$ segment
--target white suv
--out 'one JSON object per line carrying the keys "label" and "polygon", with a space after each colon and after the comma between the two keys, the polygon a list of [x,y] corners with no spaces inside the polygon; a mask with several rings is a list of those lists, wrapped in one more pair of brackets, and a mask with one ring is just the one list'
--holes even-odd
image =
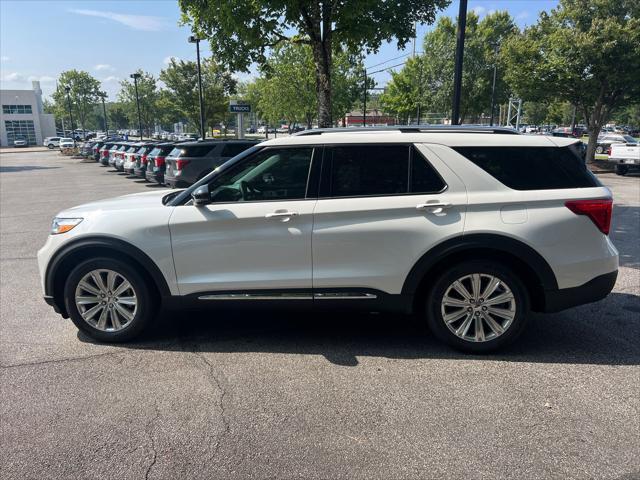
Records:
{"label": "white suv", "polygon": [[90,336],[102,341],[128,341],[153,322],[157,307],[249,304],[257,306],[289,304],[302,307],[414,313],[424,318],[436,336],[458,348],[481,353],[508,344],[523,330],[529,310],[551,312],[604,298],[612,289],[617,276],[618,254],[608,236],[612,207],[611,193],[585,168],[575,139],[520,135],[503,129],[457,128],[413,128],[312,130],[259,144],[231,160],[185,191],[140,193],[84,205],[61,212],[53,222],[52,233],[38,255],[46,301]]}

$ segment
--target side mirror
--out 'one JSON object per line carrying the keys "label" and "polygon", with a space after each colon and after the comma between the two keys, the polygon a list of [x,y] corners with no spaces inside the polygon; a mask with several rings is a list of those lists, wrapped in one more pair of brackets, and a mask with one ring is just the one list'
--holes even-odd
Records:
{"label": "side mirror", "polygon": [[209,185],[202,185],[194,190],[191,194],[193,201],[195,206],[203,206],[208,204],[211,202],[209,190]]}

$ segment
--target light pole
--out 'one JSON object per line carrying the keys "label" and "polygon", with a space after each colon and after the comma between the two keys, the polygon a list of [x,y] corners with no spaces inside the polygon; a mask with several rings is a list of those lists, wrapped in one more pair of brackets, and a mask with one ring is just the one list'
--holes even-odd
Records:
{"label": "light pole", "polygon": [[143,137],[142,126],[139,97],[138,91],[137,82],[141,75],[140,73],[135,73],[130,75],[130,76],[134,81],[134,85],[136,97],[137,109],[139,125],[140,141]]}
{"label": "light pole", "polygon": [[453,99],[451,125],[460,125],[460,107],[462,80],[462,74],[465,36],[467,8],[467,0],[460,0],[457,31],[457,38],[455,58],[454,83]]}
{"label": "light pole", "polygon": [[74,124],[73,121],[72,110],[70,97],[70,93],[71,87],[69,86],[65,86],[64,89],[66,93],[67,98],[68,108],[70,119],[71,136],[73,140],[75,146]]}
{"label": "light pole", "polygon": [[496,44],[494,50],[494,56],[493,77],[491,95],[490,118],[490,126],[493,126],[494,122],[495,97],[496,80],[497,74],[497,64],[498,44]]}
{"label": "light pole", "polygon": [[101,98],[103,110],[104,126],[105,131],[105,135],[108,136],[108,123],[106,110],[105,101],[106,96],[106,92],[98,92],[98,96]]}
{"label": "light pole", "polygon": [[199,96],[200,118],[200,131],[202,140],[206,139],[205,138],[204,109],[201,69],[200,53],[199,44],[201,39],[193,35],[188,38],[188,43],[196,43],[197,61],[197,68],[198,80]]}

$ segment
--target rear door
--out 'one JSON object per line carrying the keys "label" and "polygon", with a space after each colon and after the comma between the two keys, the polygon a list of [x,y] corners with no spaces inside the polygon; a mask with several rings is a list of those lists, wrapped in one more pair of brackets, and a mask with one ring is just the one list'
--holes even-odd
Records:
{"label": "rear door", "polygon": [[346,288],[367,290],[372,289],[394,294],[400,293],[407,274],[420,257],[434,245],[462,232],[466,206],[466,193],[463,183],[436,157],[428,158],[413,145],[342,145],[326,146],[319,197],[314,213],[313,244],[313,280],[314,292]]}

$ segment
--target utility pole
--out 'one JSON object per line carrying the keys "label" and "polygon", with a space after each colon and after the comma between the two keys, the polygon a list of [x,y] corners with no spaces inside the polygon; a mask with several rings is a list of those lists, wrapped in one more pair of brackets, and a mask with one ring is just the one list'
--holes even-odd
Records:
{"label": "utility pole", "polygon": [[99,92],[98,94],[100,97],[102,102],[103,112],[104,123],[105,135],[108,136],[108,122],[105,103],[106,93],[104,92]]}
{"label": "utility pole", "polygon": [[367,76],[366,67],[364,70],[364,75],[363,96],[363,126],[366,126],[366,106],[367,86]]}
{"label": "utility pole", "polygon": [[464,48],[467,8],[467,0],[460,0],[457,31],[457,38],[455,58],[454,84],[451,125],[460,125],[460,105],[461,97],[462,75]]}
{"label": "utility pole", "polygon": [[202,140],[206,139],[205,134],[204,109],[203,96],[202,81],[201,70],[200,51],[199,44],[201,39],[195,36],[190,36],[188,40],[190,44],[191,43],[196,43],[197,61],[198,84],[199,92],[199,97],[200,119],[200,132]]}
{"label": "utility pole", "polygon": [[71,137],[73,140],[75,145],[74,123],[73,122],[72,109],[70,97],[70,90],[71,90],[70,86],[65,86],[64,89],[66,93],[67,97],[68,105],[68,110],[70,119],[70,123]]}
{"label": "utility pole", "polygon": [[490,126],[493,126],[494,122],[495,98],[496,81],[497,73],[497,64],[498,44],[496,44],[494,50],[494,56],[493,77],[491,95],[490,119]]}
{"label": "utility pole", "polygon": [[135,73],[130,75],[131,78],[133,78],[134,82],[135,91],[137,108],[139,127],[140,140],[144,139],[143,138],[142,124],[141,117],[139,97],[137,83],[138,79],[142,76],[140,73]]}

